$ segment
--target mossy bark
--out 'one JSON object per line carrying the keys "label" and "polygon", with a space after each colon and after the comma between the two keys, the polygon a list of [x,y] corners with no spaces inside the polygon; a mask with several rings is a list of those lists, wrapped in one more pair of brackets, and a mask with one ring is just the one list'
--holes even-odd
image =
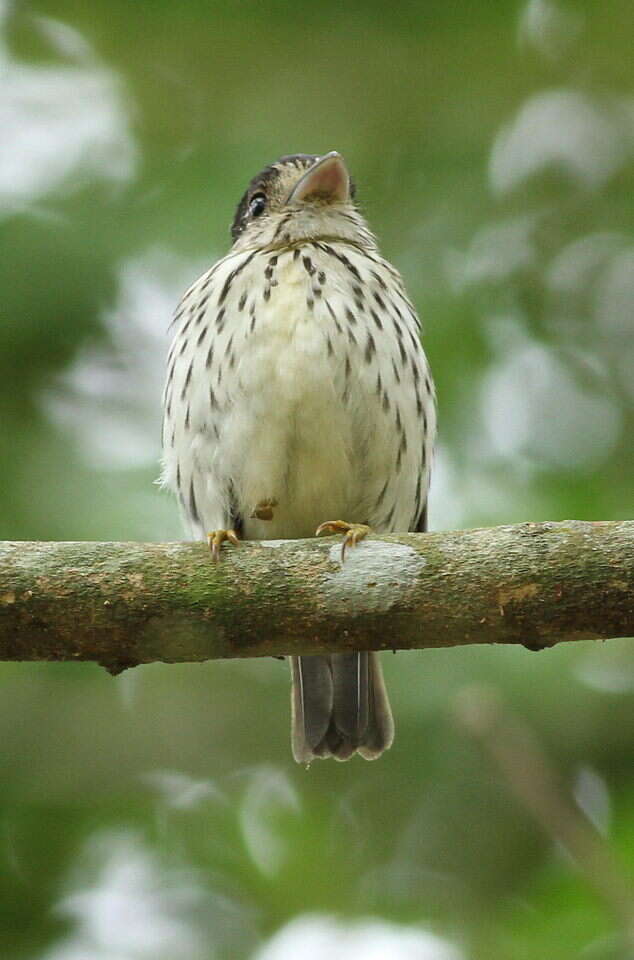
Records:
{"label": "mossy bark", "polygon": [[488,529],[370,537],[348,553],[342,568],[338,542],[333,539],[274,541],[223,547],[221,563],[213,564],[205,543],[90,543],[6,542],[0,545],[0,660],[93,660],[115,672],[136,664],[365,649],[435,648],[477,643],[516,643],[539,649],[558,642],[634,635],[634,522],[529,523]]}

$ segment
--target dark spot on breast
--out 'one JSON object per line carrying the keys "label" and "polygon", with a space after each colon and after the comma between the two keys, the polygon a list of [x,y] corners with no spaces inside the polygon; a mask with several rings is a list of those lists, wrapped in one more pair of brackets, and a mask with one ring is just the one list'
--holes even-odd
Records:
{"label": "dark spot on breast", "polygon": [[268,265],[265,269],[264,274],[265,278],[269,281],[272,277],[274,272],[274,268],[270,265]]}
{"label": "dark spot on breast", "polygon": [[314,298],[311,297],[307,297],[306,303],[309,310],[312,310],[314,306]]}
{"label": "dark spot on breast", "polygon": [[187,392],[189,385],[191,381],[193,368],[194,360],[192,359],[189,365],[184,383],[181,392],[180,399],[183,400]]}
{"label": "dark spot on breast", "polygon": [[376,347],[374,339],[371,333],[368,330],[366,344],[364,354],[364,359],[366,363],[370,363],[372,357],[376,351]]}
{"label": "dark spot on breast", "polygon": [[324,302],[339,334],[343,333],[342,332],[342,328],[328,300],[324,299]]}
{"label": "dark spot on breast", "polygon": [[218,409],[218,404],[215,393],[211,385],[209,388],[209,398],[210,406],[212,410]]}
{"label": "dark spot on breast", "polygon": [[401,381],[400,374],[397,368],[396,363],[394,359],[392,359],[392,365],[393,373],[397,383],[400,384]]}
{"label": "dark spot on breast", "polygon": [[371,309],[371,315],[376,325],[379,330],[383,330],[383,323],[374,309]]}
{"label": "dark spot on breast", "polygon": [[196,317],[196,327],[199,324],[207,312],[207,302],[209,299],[209,294],[207,293],[202,299],[198,301],[198,313]]}
{"label": "dark spot on breast", "polygon": [[190,484],[189,497],[189,508],[190,514],[195,523],[200,524],[200,518],[197,507],[195,496],[194,485],[194,481],[192,476]]}
{"label": "dark spot on breast", "polygon": [[309,275],[312,276],[315,272],[315,268],[309,256],[303,256],[302,261],[304,266]]}
{"label": "dark spot on breast", "polygon": [[354,325],[356,325],[357,321],[356,318],[350,309],[350,308],[346,307],[345,311],[345,315],[348,322]]}
{"label": "dark spot on breast", "polygon": [[228,275],[224,284],[218,300],[218,306],[222,305],[230,289],[234,279],[247,267],[259,251],[255,250],[248,256]]}
{"label": "dark spot on breast", "polygon": [[206,326],[201,329],[201,330],[198,337],[196,346],[199,347],[202,343],[207,333],[208,328]]}
{"label": "dark spot on breast", "polygon": [[351,261],[344,255],[342,254],[338,257],[354,277],[355,277],[359,280],[361,280],[360,274],[356,266],[351,263]]}
{"label": "dark spot on breast", "polygon": [[205,363],[206,369],[210,368],[212,363],[214,351],[214,344],[212,343],[209,348],[207,354]]}
{"label": "dark spot on breast", "polygon": [[218,306],[221,306],[224,302],[226,298],[231,287],[231,285],[235,276],[235,271],[232,271],[227,277],[224,284],[219,296],[218,301]]}
{"label": "dark spot on breast", "polygon": [[238,304],[238,311],[242,311],[246,303],[247,297],[247,292],[245,289],[241,295]]}
{"label": "dark spot on breast", "polygon": [[188,403],[186,413],[184,424],[185,430],[189,430],[190,428],[190,416],[191,412],[190,403]]}
{"label": "dark spot on breast", "polygon": [[266,286],[263,293],[263,298],[266,303],[270,300],[271,292],[271,288],[270,286]]}
{"label": "dark spot on breast", "polygon": [[381,288],[385,291],[387,287],[386,283],[377,271],[371,270],[372,275],[379,284]]}
{"label": "dark spot on breast", "polygon": [[324,284],[326,279],[326,275],[324,271],[320,270],[318,273],[318,280],[319,284],[323,285]]}
{"label": "dark spot on breast", "polygon": [[379,307],[384,310],[386,309],[386,306],[384,301],[382,297],[378,292],[379,291],[375,291],[374,294],[374,298]]}
{"label": "dark spot on breast", "polygon": [[225,312],[225,308],[221,308],[218,312],[216,316],[216,325],[219,330],[223,329],[224,324]]}

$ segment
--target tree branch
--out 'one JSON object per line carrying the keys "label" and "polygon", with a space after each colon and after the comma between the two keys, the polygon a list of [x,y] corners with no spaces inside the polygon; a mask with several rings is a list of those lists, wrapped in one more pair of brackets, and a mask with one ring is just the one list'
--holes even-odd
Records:
{"label": "tree branch", "polygon": [[0,660],[94,660],[115,672],[135,664],[367,649],[435,648],[477,643],[516,643],[539,649],[564,641],[634,636],[634,521],[592,523],[572,521],[563,523],[531,523],[487,529],[435,533],[373,536],[348,552],[343,568],[337,539],[274,541],[223,547],[222,563],[214,566],[205,543],[55,543],[8,542],[0,545]]}

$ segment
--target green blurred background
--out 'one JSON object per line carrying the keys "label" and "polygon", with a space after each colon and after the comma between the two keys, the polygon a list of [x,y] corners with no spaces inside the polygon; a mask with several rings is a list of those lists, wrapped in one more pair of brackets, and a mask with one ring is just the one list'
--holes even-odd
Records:
{"label": "green blurred background", "polygon": [[[628,0],[558,4],[545,0],[306,2],[47,0],[13,3],[0,3],[0,454],[2,461],[0,535],[4,539],[164,540],[181,536],[174,502],[156,487],[161,387],[169,314],[184,288],[228,246],[228,225],[247,180],[283,153],[342,151],[358,184],[359,201],[420,309],[439,395],[440,441],[431,499],[432,529],[532,520],[623,519],[632,514],[634,397],[634,172],[634,5]],[[634,851],[634,652],[626,640],[601,645],[575,644],[536,656],[521,649],[474,648],[402,654],[384,660],[398,726],[395,747],[377,763],[293,765],[290,754],[287,666],[276,661],[140,667],[115,679],[93,665],[0,664],[0,956],[5,960],[269,960],[339,958],[435,960],[604,960],[624,957],[614,916],[567,854],[537,826],[486,755],[452,720],[455,698],[466,684],[487,683],[529,723],[565,784],[629,872]]]}

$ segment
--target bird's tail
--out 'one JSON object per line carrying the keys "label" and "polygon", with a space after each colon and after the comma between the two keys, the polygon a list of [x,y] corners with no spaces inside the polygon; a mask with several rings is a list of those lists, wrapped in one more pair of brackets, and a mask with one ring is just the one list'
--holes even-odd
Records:
{"label": "bird's tail", "polygon": [[367,760],[374,759],[391,746],[394,734],[394,725],[378,654],[366,651],[326,656],[290,657],[292,677],[292,751],[297,763],[306,763],[316,758],[334,757],[339,760],[348,760],[356,751]]}

